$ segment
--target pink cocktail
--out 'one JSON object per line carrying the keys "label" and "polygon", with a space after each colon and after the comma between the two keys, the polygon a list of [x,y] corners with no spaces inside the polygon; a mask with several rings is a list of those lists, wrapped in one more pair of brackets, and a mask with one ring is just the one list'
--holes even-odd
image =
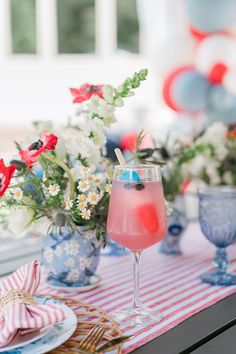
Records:
{"label": "pink cocktail", "polygon": [[157,181],[152,181],[142,182],[142,190],[135,187],[140,185],[132,181],[128,186],[126,181],[118,181],[114,180],[112,187],[112,192],[107,223],[107,231],[111,238],[118,243],[134,251],[140,251],[162,240],[166,232],[166,222],[164,200],[162,186],[161,182]]}
{"label": "pink cocktail", "polygon": [[107,223],[107,227],[108,235],[116,242],[130,249],[133,255],[134,273],[134,294],[133,307],[130,309],[123,309],[113,312],[113,316],[116,321],[121,322],[125,321],[131,324],[140,324],[157,322],[160,318],[160,314],[145,308],[141,305],[139,294],[139,260],[141,251],[153,245],[162,240],[166,233],[166,216],[165,207],[162,184],[158,166],[148,165],[139,165],[126,167],[116,166],[114,173]]}

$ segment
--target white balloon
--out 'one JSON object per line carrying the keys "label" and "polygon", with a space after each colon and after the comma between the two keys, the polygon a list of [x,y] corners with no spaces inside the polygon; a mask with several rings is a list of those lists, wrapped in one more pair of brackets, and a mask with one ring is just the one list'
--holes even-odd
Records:
{"label": "white balloon", "polygon": [[165,77],[171,71],[179,66],[186,65],[192,65],[194,62],[194,51],[195,45],[194,41],[191,37],[184,35],[176,36],[172,37],[163,44],[158,47],[155,54],[154,60],[154,64],[158,72],[158,75]]}
{"label": "white balloon", "polygon": [[227,71],[225,75],[224,76],[223,81],[223,85],[227,91],[228,90],[231,93],[236,95],[236,68],[233,69],[228,71]]}
{"label": "white balloon", "polygon": [[236,64],[236,40],[226,35],[220,34],[215,35],[211,35],[201,41],[198,46],[196,52],[195,59],[196,67],[200,72],[204,74],[208,74],[213,66],[217,63],[221,62],[230,68],[234,67]]}

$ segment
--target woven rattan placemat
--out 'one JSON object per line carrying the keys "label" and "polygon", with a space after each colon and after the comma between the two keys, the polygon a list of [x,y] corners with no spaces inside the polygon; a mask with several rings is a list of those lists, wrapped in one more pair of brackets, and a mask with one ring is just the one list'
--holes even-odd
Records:
{"label": "woven rattan placemat", "polygon": [[[96,325],[103,326],[106,330],[103,340],[99,345],[103,344],[110,340],[119,336],[123,335],[116,322],[111,319],[104,310],[99,307],[93,305],[87,304],[79,300],[76,300],[63,297],[57,297],[49,295],[51,297],[57,300],[64,302],[68,306],[74,311],[76,315],[78,320],[77,327],[74,333],[71,338],[62,345],[54,350],[50,351],[51,354],[63,354],[61,353],[73,354],[78,353],[75,348],[78,348],[79,343]],[[121,346],[117,346],[116,353],[121,354]],[[45,296],[45,294],[42,295]]]}

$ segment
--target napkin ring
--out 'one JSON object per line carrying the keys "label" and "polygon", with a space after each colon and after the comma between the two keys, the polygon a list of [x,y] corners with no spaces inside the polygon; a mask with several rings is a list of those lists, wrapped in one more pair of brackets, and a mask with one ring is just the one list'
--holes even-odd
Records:
{"label": "napkin ring", "polygon": [[0,318],[3,317],[5,312],[8,307],[14,304],[25,304],[30,305],[35,304],[35,302],[31,294],[27,291],[19,289],[12,289],[6,293],[1,297],[0,298]]}

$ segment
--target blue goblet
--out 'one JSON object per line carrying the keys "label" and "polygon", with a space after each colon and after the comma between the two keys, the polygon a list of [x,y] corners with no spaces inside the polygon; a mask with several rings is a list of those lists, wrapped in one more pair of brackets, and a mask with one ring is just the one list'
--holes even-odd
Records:
{"label": "blue goblet", "polygon": [[236,242],[236,187],[220,186],[218,187],[208,187],[200,190],[198,194],[199,198],[199,218],[201,229],[206,238],[216,246],[217,248],[214,258],[215,266],[216,268],[214,272],[205,274],[201,276],[202,280],[213,285],[236,285],[236,276],[227,272],[228,264],[228,260],[226,248],[230,245]]}

